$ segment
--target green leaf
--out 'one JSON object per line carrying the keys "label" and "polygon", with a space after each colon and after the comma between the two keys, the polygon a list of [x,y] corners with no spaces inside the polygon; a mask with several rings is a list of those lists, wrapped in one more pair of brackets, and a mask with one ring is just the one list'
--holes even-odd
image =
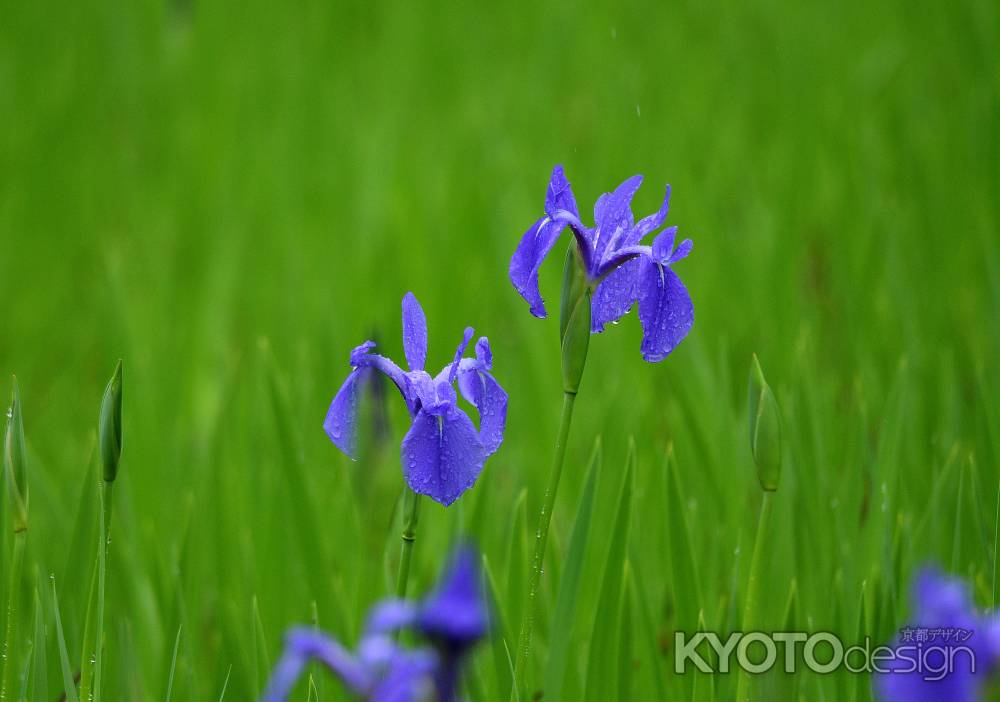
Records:
{"label": "green leaf", "polygon": [[579,619],[578,602],[581,587],[583,567],[587,552],[596,486],[602,458],[601,442],[599,437],[595,442],[589,463],[586,481],[580,499],[571,533],[563,575],[560,581],[551,629],[556,635],[550,637],[549,652],[544,681],[545,698],[557,700],[561,699],[568,654],[573,635],[574,622]]}
{"label": "green leaf", "polygon": [[171,702],[174,679],[176,671],[176,666],[183,625],[180,625],[178,628],[173,648],[167,682],[165,697],[166,702]]}
{"label": "green leaf", "polygon": [[698,570],[694,555],[690,529],[686,518],[683,494],[681,490],[676,459],[672,445],[668,448],[666,463],[666,493],[665,497],[670,581],[677,628],[689,632],[694,630],[699,616],[703,609],[701,601]]}
{"label": "green leaf", "polygon": [[267,682],[271,669],[271,663],[266,644],[266,636],[260,614],[257,598],[255,594],[252,599],[252,633],[256,690],[263,690]]}
{"label": "green leaf", "polygon": [[617,679],[617,666],[616,645],[618,640],[619,616],[619,605],[623,587],[625,562],[630,532],[636,453],[634,441],[631,440],[611,534],[611,541],[604,565],[604,572],[591,640],[591,646],[587,664],[585,701],[608,702],[614,698],[614,690]]}
{"label": "green leaf", "polygon": [[37,586],[34,592],[34,603],[35,609],[33,643],[33,659],[31,665],[32,674],[31,681],[31,699],[42,700],[49,700],[48,685],[47,677],[48,669],[46,654],[47,643],[46,639],[45,616],[40,595]]}
{"label": "green leaf", "polygon": [[506,617],[500,600],[497,596],[497,590],[492,572],[487,556],[482,554],[482,575],[484,589],[488,596],[491,606],[488,611],[490,618],[491,646],[493,655],[495,674],[499,693],[498,698],[506,700],[510,697],[513,678],[513,662],[510,658],[509,648],[506,644],[506,638],[508,631],[506,623],[511,620]]}
{"label": "green leaf", "polygon": [[123,365],[120,359],[116,365],[114,372],[105,389],[102,401],[99,418],[99,442],[103,471],[103,479],[107,482],[113,482],[117,476],[122,448],[122,379]]}
{"label": "green leaf", "polygon": [[506,614],[511,622],[522,621],[526,596],[527,575],[526,566],[529,561],[527,542],[527,491],[522,489],[513,506],[511,528],[508,535],[506,593],[504,600],[506,605]]}
{"label": "green leaf", "polygon": [[632,589],[631,585],[632,575],[628,560],[625,563],[623,585],[620,604],[618,647],[618,700],[625,702],[633,701],[633,682],[634,678],[633,659],[632,596],[631,598]]}
{"label": "green leaf", "polygon": [[54,617],[56,625],[57,638],[59,650],[64,694],[66,702],[78,702],[76,685],[70,662],[60,614],[55,577],[51,578]]}

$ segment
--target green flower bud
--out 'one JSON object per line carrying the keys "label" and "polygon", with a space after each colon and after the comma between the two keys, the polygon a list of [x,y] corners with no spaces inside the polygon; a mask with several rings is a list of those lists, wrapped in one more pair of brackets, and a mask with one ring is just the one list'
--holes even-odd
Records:
{"label": "green flower bud", "polygon": [[757,357],[754,353],[749,379],[749,424],[751,449],[761,487],[767,491],[775,491],[778,486],[781,468],[781,428],[780,412],[774,395],[764,377]]}
{"label": "green flower bud", "polygon": [[119,359],[114,372],[105,389],[100,412],[99,425],[99,440],[101,456],[103,467],[103,479],[109,483],[113,482],[117,475],[122,447],[121,411],[122,407],[122,378],[123,364]]}
{"label": "green flower bud", "polygon": [[584,371],[591,332],[591,291],[575,244],[570,244],[565,261],[560,312],[560,335],[564,392],[576,394]]}
{"label": "green flower bud", "polygon": [[9,495],[13,504],[13,528],[15,533],[26,531],[28,524],[28,486],[26,478],[26,447],[23,428],[23,422],[18,384],[15,376],[12,380],[12,396],[11,405],[7,412],[7,421],[4,445],[4,466]]}

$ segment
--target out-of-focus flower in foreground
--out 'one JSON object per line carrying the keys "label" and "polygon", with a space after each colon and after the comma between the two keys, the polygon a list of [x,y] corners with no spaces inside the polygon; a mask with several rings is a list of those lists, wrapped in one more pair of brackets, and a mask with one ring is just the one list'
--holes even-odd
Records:
{"label": "out-of-focus flower in foreground", "polygon": [[913,624],[902,631],[891,645],[897,654],[885,667],[892,671],[877,675],[875,683],[880,702],[976,702],[981,699],[980,691],[1000,662],[1000,619],[995,615],[984,615],[976,612],[966,583],[959,579],[946,577],[935,569],[925,569],[916,578],[913,595]]}
{"label": "out-of-focus flower in foreground", "polygon": [[[371,372],[381,372],[394,383],[404,398],[412,418],[412,424],[402,443],[401,456],[405,481],[414,492],[425,495],[444,505],[449,505],[476,482],[486,460],[502,444],[507,412],[507,394],[491,374],[492,355],[487,337],[482,337],[475,343],[475,358],[463,358],[474,332],[467,327],[452,361],[433,377],[424,370],[427,356],[427,327],[424,312],[412,293],[407,293],[402,304],[404,350],[409,369],[405,371],[388,358],[372,353],[375,343],[368,341],[352,350],[350,358],[352,371],[332,401],[324,422],[324,429],[334,444],[352,458],[356,458],[358,410],[365,379]],[[478,430],[457,400],[456,385],[462,396],[478,410],[480,422]]]}
{"label": "out-of-focus flower in foreground", "polygon": [[[462,666],[471,649],[488,633],[488,608],[481,588],[476,551],[466,546],[458,550],[437,588],[426,600],[416,603],[390,599],[376,606],[371,614],[356,653],[350,652],[334,639],[313,629],[295,628],[287,634],[285,649],[261,702],[284,702],[308,663],[314,659],[327,667],[357,697],[368,702],[418,702],[431,699],[441,702],[454,702],[457,698]],[[394,634],[403,629],[411,630],[423,638],[428,645],[417,649],[406,649],[397,643]]]}
{"label": "out-of-focus flower in foreground", "polygon": [[510,262],[509,275],[515,288],[530,305],[532,315],[546,317],[546,309],[539,290],[538,275],[541,264],[567,226],[574,236],[580,263],[592,292],[590,323],[591,331],[595,333],[624,316],[636,302],[644,333],[641,346],[642,357],[649,362],[660,362],[678,345],[692,327],[694,314],[692,301],[685,287],[670,266],[690,254],[692,242],[686,239],[674,248],[677,227],[666,228],[654,238],[650,246],[640,242],[662,226],[667,216],[670,193],[669,185],[660,211],[635,222],[630,203],[643,179],[638,175],[627,179],[612,192],[603,194],[594,205],[594,227],[586,227],[582,222],[573,193],[561,166],[556,166],[552,172],[545,203],[545,214],[532,225],[523,236]]}

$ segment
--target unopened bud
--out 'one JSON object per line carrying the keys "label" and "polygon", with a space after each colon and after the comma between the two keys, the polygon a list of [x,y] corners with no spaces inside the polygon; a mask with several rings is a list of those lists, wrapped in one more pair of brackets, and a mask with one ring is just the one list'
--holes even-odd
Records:
{"label": "unopened bud", "polygon": [[105,389],[100,412],[99,427],[99,439],[103,470],[103,479],[107,482],[113,482],[117,475],[122,447],[121,411],[122,407],[122,380],[123,364],[119,359],[114,372]]}
{"label": "unopened bud", "polygon": [[577,394],[585,366],[591,331],[591,291],[575,245],[571,244],[567,253],[564,269],[560,315],[560,333],[564,392]]}

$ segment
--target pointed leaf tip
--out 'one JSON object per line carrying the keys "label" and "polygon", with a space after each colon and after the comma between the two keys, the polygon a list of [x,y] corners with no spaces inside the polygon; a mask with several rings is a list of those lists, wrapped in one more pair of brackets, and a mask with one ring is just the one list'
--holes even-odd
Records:
{"label": "pointed leaf tip", "polygon": [[781,428],[780,411],[773,393],[763,374],[758,358],[755,353],[752,358],[748,392],[749,399],[748,406],[750,442],[751,451],[757,470],[758,479],[763,490],[772,491],[777,490],[781,468]]}

